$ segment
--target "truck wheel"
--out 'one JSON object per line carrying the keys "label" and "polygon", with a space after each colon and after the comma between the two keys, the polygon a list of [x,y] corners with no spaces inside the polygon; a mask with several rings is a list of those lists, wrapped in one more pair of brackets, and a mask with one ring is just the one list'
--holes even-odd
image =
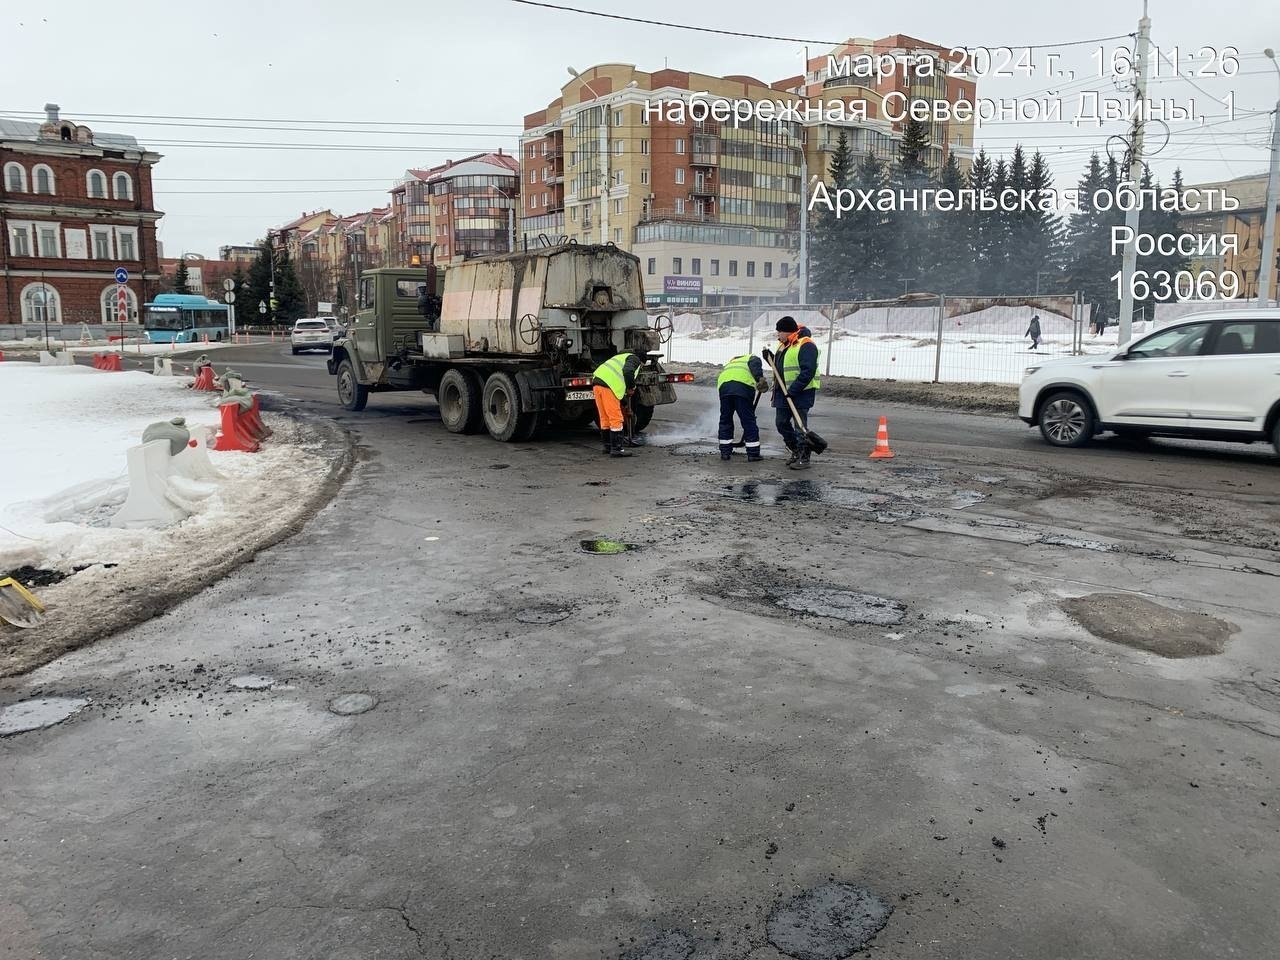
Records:
{"label": "truck wheel", "polygon": [[481,388],[478,376],[472,372],[451,367],[442,376],[436,395],[442,422],[448,431],[460,434],[476,432],[482,424],[481,405]]}
{"label": "truck wheel", "polygon": [[369,392],[368,387],[359,383],[352,361],[348,358],[344,358],[340,363],[337,370],[337,385],[340,404],[349,411],[360,411],[365,408]]}
{"label": "truck wheel", "polygon": [[518,386],[511,375],[496,371],[488,377],[483,390],[482,405],[485,425],[492,438],[506,443],[518,438],[530,430],[530,420],[536,425],[536,412],[523,412]]}
{"label": "truck wheel", "polygon": [[632,409],[633,413],[633,429],[637,432],[642,432],[650,423],[654,415],[655,407],[638,403],[633,405]]}

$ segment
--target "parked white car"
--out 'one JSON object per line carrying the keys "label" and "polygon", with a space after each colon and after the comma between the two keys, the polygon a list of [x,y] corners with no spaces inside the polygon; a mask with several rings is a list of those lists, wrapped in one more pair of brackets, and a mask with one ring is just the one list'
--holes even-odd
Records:
{"label": "parked white car", "polygon": [[1154,435],[1246,442],[1269,440],[1280,454],[1280,309],[1241,309],[1188,316],[1124,347],[1112,355],[1090,355],[1048,360],[1027,368],[1021,387],[1019,416],[1026,424],[1039,426],[1044,439],[1054,446],[1080,447],[1101,431],[1110,430],[1123,437],[1142,438]]}
{"label": "parked white car", "polygon": [[292,354],[297,355],[301,350],[310,349],[323,349],[331,352],[333,343],[336,338],[335,332],[323,318],[305,318],[296,320],[291,333]]}

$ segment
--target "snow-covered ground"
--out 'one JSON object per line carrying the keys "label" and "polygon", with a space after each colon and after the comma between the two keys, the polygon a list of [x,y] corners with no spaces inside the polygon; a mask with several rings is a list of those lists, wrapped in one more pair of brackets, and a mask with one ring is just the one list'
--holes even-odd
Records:
{"label": "snow-covered ground", "polygon": [[[166,355],[177,351],[212,350],[253,342],[267,342],[268,338],[258,337],[251,340],[242,339],[236,343],[228,341],[205,343],[149,343],[132,340],[126,341],[123,352],[125,356],[135,356]],[[88,345],[82,345],[79,340],[51,339],[48,344],[55,351],[66,351],[73,354],[85,355],[106,352],[121,352],[119,341],[92,340]],[[11,340],[0,340],[0,351],[13,354],[38,352],[46,349],[46,341],[42,338],[27,338]]]}
{"label": "snow-covered ground", "polygon": [[292,444],[272,439],[256,454],[210,451],[214,466],[226,476],[209,498],[196,502],[197,511],[188,521],[162,530],[120,530],[108,525],[128,491],[126,451],[137,444],[146,425],[183,415],[193,433],[218,424],[217,393],[196,393],[186,388],[187,377],[156,377],[140,372],[102,372],[85,366],[51,367],[7,362],[0,365],[0,405],[5,417],[0,443],[5,468],[0,471],[0,573],[24,565],[70,572],[75,566],[100,563],[135,564],[183,539],[231,536],[240,524],[258,522],[253,506],[268,491],[296,484],[295,495],[322,474],[324,465]]}
{"label": "snow-covered ground", "polygon": [[[1047,335],[1036,352],[1029,351],[1030,341],[1015,334],[948,332],[944,335],[939,366],[936,331],[931,335],[867,333],[837,330],[833,340],[826,331],[815,331],[814,338],[822,351],[822,371],[836,376],[933,382],[937,366],[939,381],[948,382],[1020,383],[1026,367],[1044,358],[1072,355],[1072,335]],[[752,338],[743,330],[728,333],[676,334],[664,349],[671,363],[703,363],[722,364],[732,357],[774,346],[774,335],[758,330]],[[1100,337],[1085,336],[1083,346],[1085,354],[1108,354],[1117,350],[1117,336],[1112,330]]]}

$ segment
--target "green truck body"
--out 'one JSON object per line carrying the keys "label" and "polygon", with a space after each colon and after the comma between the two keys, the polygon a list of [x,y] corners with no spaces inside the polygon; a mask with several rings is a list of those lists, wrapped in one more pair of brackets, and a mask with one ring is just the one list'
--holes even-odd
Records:
{"label": "green truck body", "polygon": [[638,376],[632,407],[636,430],[646,427],[656,406],[676,401],[674,383],[692,378],[664,372],[659,362],[661,345],[671,326],[651,327],[645,310],[639,259],[612,246],[567,245],[471,261],[448,269],[438,298],[435,269],[374,269],[360,275],[356,309],[345,336],[336,342],[327,368],[336,377],[340,401],[346,409],[362,410],[370,392],[413,390],[435,393],[446,429],[459,434],[487,429],[495,440],[525,440],[550,423],[586,424],[596,416],[590,376],[599,364],[620,352],[639,349],[647,358]]}

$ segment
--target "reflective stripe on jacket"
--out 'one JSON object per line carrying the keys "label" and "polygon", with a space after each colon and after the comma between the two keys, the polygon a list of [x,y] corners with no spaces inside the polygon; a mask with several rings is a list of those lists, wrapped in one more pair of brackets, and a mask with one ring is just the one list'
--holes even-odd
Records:
{"label": "reflective stripe on jacket", "polygon": [[639,367],[639,359],[633,353],[623,353],[614,356],[597,367],[593,374],[593,379],[608,388],[621,400],[625,395],[629,387],[627,373],[627,367],[630,362],[635,361],[631,378],[634,383],[634,369]]}

